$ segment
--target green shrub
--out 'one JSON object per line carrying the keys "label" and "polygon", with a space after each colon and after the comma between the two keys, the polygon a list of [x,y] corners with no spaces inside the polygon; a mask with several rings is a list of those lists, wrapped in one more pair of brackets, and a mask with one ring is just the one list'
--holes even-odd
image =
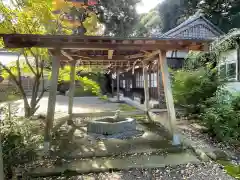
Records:
{"label": "green shrub", "polygon": [[37,156],[36,149],[38,148],[40,144],[43,140],[41,135],[37,134],[35,130],[40,128],[39,127],[41,126],[37,126],[37,122],[33,122],[27,119],[14,117],[14,115],[10,120],[6,115],[4,119],[1,123],[1,132],[2,146],[3,156],[4,168],[5,178],[10,180],[13,175],[14,168],[19,167],[17,166],[22,165],[25,163],[31,162],[35,160]]}
{"label": "green shrub", "polygon": [[233,99],[232,103],[234,110],[239,111],[240,111],[240,94],[238,94],[240,93],[236,94],[234,99]]}
{"label": "green shrub", "polygon": [[102,95],[98,98],[101,100],[106,101],[108,100],[108,96],[106,95]]}
{"label": "green shrub", "polygon": [[202,120],[202,121],[206,127],[207,127],[209,132],[218,139],[221,140],[236,142],[240,139],[240,110],[236,108],[238,108],[238,103],[235,102],[240,98],[239,96],[234,96],[229,92],[225,90],[222,89],[218,91],[214,97],[208,99],[205,104],[205,109],[201,116]]}
{"label": "green shrub", "polygon": [[97,94],[93,92],[91,91],[93,90],[84,90],[84,89],[80,87],[76,87],[78,88],[75,88],[75,91],[74,96],[76,97],[91,96],[96,96]]}
{"label": "green shrub", "polygon": [[174,76],[173,87],[173,94],[175,103],[179,106],[184,107],[187,109],[187,113],[196,114],[194,113],[199,113],[201,109],[201,106],[206,99],[213,96],[217,89],[220,83],[218,81],[213,71],[209,71],[203,68],[195,70],[182,70],[175,72]]}
{"label": "green shrub", "polygon": [[136,108],[127,104],[120,104],[119,106],[119,110],[122,111],[130,112],[138,110]]}
{"label": "green shrub", "polygon": [[210,52],[202,52],[190,51],[185,59],[184,64],[184,69],[190,70],[194,70],[198,69],[202,67],[207,67],[207,65],[210,69],[214,69],[215,68],[217,64],[218,58],[216,53],[212,51]]}

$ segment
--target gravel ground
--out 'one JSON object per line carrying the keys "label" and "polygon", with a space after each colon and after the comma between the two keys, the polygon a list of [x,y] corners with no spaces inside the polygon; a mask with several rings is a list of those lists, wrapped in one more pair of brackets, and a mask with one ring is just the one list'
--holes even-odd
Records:
{"label": "gravel ground", "polygon": [[191,164],[183,165],[175,167],[171,167],[151,169],[133,169],[128,171],[114,172],[109,173],[91,174],[83,176],[66,177],[50,178],[44,178],[34,179],[37,180],[41,180],[39,179],[48,180],[175,180],[173,179],[180,180],[187,180],[185,179],[192,180],[233,180],[235,179],[231,177],[225,173],[221,166],[218,165],[212,162],[208,162],[206,163],[202,163],[197,165]]}
{"label": "gravel ground", "polygon": [[[187,180],[185,179],[192,180],[232,180],[236,179],[227,174],[221,165],[219,165],[214,162],[206,162],[199,164],[190,164],[173,167],[158,168],[152,169],[133,169],[124,171],[116,172],[100,173],[94,174],[94,173],[86,175],[69,177],[65,177],[39,178],[33,180],[175,180],[173,179],[180,180]],[[224,149],[230,150],[231,148],[227,146],[222,145],[214,142],[213,144],[207,135],[201,133],[193,127],[189,125],[184,125],[181,131],[182,133],[192,140],[196,142],[195,145],[201,148],[216,147],[221,147],[221,149],[226,148]]]}
{"label": "gravel ground", "polygon": [[[200,164],[190,164],[173,167],[158,168],[152,169],[133,169],[124,171],[116,172],[100,173],[94,174],[94,173],[86,175],[69,177],[60,177],[44,178],[32,179],[35,180],[175,180],[173,179],[180,180],[187,180],[185,179],[192,180],[233,180],[236,179],[228,175],[225,171],[222,166],[214,162],[205,162]],[[194,146],[200,148],[218,148],[229,152],[234,155],[237,159],[239,157],[238,154],[240,151],[236,148],[232,146],[217,142],[212,138],[210,138],[207,134],[203,134],[199,128],[196,124],[183,123],[179,126],[182,134],[183,134],[188,138],[194,141]],[[239,163],[239,159],[236,161]]]}
{"label": "gravel ground", "polygon": [[240,147],[237,147],[230,144],[228,144],[225,142],[219,142],[215,139],[211,137],[206,133],[202,133],[202,127],[200,126],[196,123],[189,123],[189,121],[182,121],[178,126],[179,129],[182,134],[193,142],[193,146],[199,149],[220,149],[224,151],[229,155],[231,156],[234,163],[235,164],[240,164]]}

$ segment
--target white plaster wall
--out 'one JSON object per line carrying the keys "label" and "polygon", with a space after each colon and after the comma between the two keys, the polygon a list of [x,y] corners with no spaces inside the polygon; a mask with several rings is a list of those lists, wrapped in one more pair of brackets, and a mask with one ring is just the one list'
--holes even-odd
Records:
{"label": "white plaster wall", "polygon": [[[232,63],[230,62],[235,62],[237,66],[238,61],[237,63],[237,59],[238,57],[237,53],[238,53],[237,49],[233,49],[235,50],[230,50],[222,53],[220,54],[220,58],[219,65],[223,64],[223,63],[227,62]],[[237,76],[236,78],[236,82],[227,82],[225,86],[225,88],[232,92],[240,92],[240,82],[237,81]],[[237,71],[236,70],[238,76],[238,69]]]}
{"label": "white plaster wall", "polygon": [[185,58],[187,56],[188,52],[189,51],[175,51],[173,54],[172,51],[167,51],[166,56],[168,58]]}
{"label": "white plaster wall", "polygon": [[240,82],[230,82],[225,84],[227,85],[225,86],[228,91],[229,89],[229,91],[234,93],[235,92],[240,92]]}
{"label": "white plaster wall", "polygon": [[[224,52],[223,51],[220,55],[220,62],[219,60],[220,64],[221,64],[225,62],[236,62],[237,64],[237,49],[233,49],[235,50],[231,50]],[[225,59],[226,57],[226,61]]]}

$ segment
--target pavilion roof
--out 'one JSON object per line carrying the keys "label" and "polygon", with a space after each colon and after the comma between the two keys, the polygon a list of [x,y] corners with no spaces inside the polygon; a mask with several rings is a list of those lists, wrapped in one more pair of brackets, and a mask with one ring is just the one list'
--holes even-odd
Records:
{"label": "pavilion roof", "polygon": [[94,65],[98,64],[105,65],[113,64],[116,66],[128,66],[134,63],[138,59],[151,60],[158,55],[159,50],[167,51],[174,50],[194,50],[201,51],[206,50],[206,48],[212,40],[210,39],[203,39],[199,38],[191,39],[185,38],[181,39],[171,38],[125,38],[97,36],[90,36],[68,35],[44,35],[22,34],[0,34],[0,37],[3,37],[4,43],[6,48],[26,48],[31,47],[48,48],[52,54],[55,54],[57,49],[61,49],[61,56],[59,60],[64,61],[81,60],[81,64]]}

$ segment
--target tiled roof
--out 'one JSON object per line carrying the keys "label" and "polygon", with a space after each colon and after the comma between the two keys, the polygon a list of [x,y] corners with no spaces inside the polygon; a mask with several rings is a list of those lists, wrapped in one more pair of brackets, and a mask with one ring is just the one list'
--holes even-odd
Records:
{"label": "tiled roof", "polygon": [[204,17],[204,15],[200,13],[196,13],[196,14],[192,16],[188,19],[176,27],[161,35],[160,37],[165,38],[177,38],[182,39],[180,38],[189,39],[205,39],[207,40],[214,39],[219,36],[225,33],[218,28],[218,27],[213,24],[208,20]]}

